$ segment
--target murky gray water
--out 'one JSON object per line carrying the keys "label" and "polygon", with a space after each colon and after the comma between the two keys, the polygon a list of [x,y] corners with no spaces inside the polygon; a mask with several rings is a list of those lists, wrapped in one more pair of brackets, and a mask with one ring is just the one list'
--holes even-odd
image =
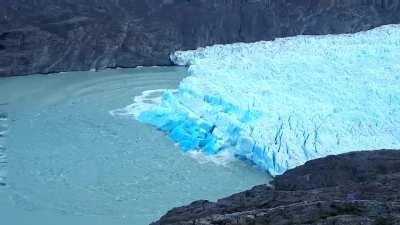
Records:
{"label": "murky gray water", "polygon": [[163,134],[154,128],[136,121],[132,118],[110,116],[109,111],[132,103],[133,96],[140,95],[142,91],[152,89],[175,88],[186,73],[183,68],[144,68],[134,69],[107,70],[100,72],[75,72],[58,74],[5,78],[0,78],[0,224],[9,225],[53,225],[72,224],[76,225],[101,224],[113,225],[118,224],[143,225],[155,220],[169,209],[199,199],[213,200],[249,188],[254,185],[267,182],[270,178],[266,174],[239,161],[223,166],[212,163],[200,163],[182,152]]}

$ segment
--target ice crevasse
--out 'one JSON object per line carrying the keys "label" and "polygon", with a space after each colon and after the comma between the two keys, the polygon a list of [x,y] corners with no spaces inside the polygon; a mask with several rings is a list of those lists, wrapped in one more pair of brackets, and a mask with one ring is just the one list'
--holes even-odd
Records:
{"label": "ice crevasse", "polygon": [[386,148],[400,149],[400,25],[387,25],[371,30],[354,34],[314,36],[299,36],[252,43],[239,43],[224,45],[218,45],[187,51],[178,51],[170,56],[175,64],[188,66],[189,76],[182,81],[177,90],[165,92],[159,103],[151,107],[144,107],[137,114],[137,119],[155,126],[165,132],[186,151],[195,150],[211,155],[226,151],[230,152],[238,158],[248,160],[273,175],[278,175],[309,160],[329,155],[358,150],[372,150]]}

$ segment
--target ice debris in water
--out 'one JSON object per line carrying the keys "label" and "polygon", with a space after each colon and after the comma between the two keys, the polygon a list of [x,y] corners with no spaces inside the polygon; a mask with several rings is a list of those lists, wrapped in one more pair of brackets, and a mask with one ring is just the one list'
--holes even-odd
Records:
{"label": "ice debris in water", "polygon": [[299,36],[255,43],[240,43],[225,45],[217,45],[190,51],[178,51],[170,57],[176,64],[188,66],[189,76],[181,82],[177,91],[165,93],[157,106],[138,108],[137,119],[143,122],[151,124],[164,131],[186,151],[197,149],[209,155],[228,150],[236,156],[250,161],[274,175],[281,174],[287,170],[315,158],[357,150],[368,150],[386,148],[400,148],[400,25],[387,25],[369,31],[352,34],[317,36]]}
{"label": "ice debris in water", "polygon": [[153,107],[159,104],[161,100],[161,96],[166,92],[173,92],[176,90],[170,89],[156,89],[154,90],[148,90],[144,91],[141,95],[137,96],[135,96],[133,104],[126,106],[123,108],[113,110],[109,111],[110,115],[115,116],[131,116],[138,117],[141,112],[149,110]]}

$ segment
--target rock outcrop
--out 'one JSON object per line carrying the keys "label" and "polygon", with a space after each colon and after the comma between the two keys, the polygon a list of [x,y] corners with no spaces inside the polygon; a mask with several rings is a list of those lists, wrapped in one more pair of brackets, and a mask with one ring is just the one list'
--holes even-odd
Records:
{"label": "rock outcrop", "polygon": [[284,225],[295,224],[332,225],[336,224],[345,225],[387,225],[400,224],[400,194],[399,190],[400,184],[400,150],[380,150],[374,151],[354,152],[336,156],[332,156],[307,162],[306,164],[289,171],[273,180],[272,185],[261,185],[248,190],[214,202],[204,201],[197,201],[187,206],[176,208],[170,211],[152,225]]}
{"label": "rock outcrop", "polygon": [[46,73],[64,71],[98,69],[109,67],[126,67],[158,65],[170,65],[169,54],[176,50],[185,50],[218,43],[251,42],[301,34],[319,34],[355,32],[368,29],[385,24],[400,23],[400,3],[396,0],[0,0],[0,76],[20,75],[36,73]]}

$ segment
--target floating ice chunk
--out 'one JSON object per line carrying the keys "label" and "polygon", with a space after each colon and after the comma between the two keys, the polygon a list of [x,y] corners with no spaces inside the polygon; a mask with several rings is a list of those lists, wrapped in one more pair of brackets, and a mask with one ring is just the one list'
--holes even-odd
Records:
{"label": "floating ice chunk", "polygon": [[188,70],[190,75],[181,82],[177,91],[164,93],[158,105],[145,106],[138,104],[135,116],[140,120],[153,125],[164,131],[186,151],[199,150],[210,155],[217,154],[228,149],[236,156],[250,161],[274,175],[280,174],[311,159],[356,150],[367,150],[387,148],[400,148],[400,25],[388,25],[364,32],[352,34],[317,36],[300,36],[247,44],[241,43],[226,45],[217,45],[190,51],[178,51],[170,57],[176,64],[189,66]]}

